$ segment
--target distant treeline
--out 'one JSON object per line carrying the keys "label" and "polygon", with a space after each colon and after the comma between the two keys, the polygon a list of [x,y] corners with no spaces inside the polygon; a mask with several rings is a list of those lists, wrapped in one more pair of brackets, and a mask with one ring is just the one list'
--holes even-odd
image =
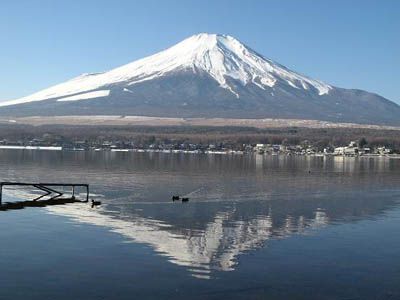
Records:
{"label": "distant treeline", "polygon": [[0,139],[12,142],[22,142],[26,143],[34,139],[40,139],[50,143],[74,143],[78,141],[85,141],[89,143],[98,144],[104,142],[116,142],[133,143],[139,145],[180,143],[211,144],[221,144],[234,148],[239,148],[244,144],[257,144],[255,143],[298,145],[307,143],[321,150],[327,147],[334,147],[346,145],[351,141],[362,141],[363,146],[370,147],[384,146],[400,151],[400,131],[396,130],[367,129],[363,128],[334,128],[326,129],[287,127],[289,128],[278,128],[262,129],[247,127],[219,127],[185,126],[96,126],[50,125],[38,126],[11,124],[0,124]]}

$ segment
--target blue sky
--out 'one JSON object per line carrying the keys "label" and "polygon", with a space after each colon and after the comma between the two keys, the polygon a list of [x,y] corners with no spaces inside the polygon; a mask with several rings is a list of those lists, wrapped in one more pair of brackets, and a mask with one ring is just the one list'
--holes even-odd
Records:
{"label": "blue sky", "polygon": [[200,0],[148,0],[144,1],[100,0],[45,0],[35,1],[3,0],[0,4],[0,35],[1,39],[0,56],[0,100],[7,100],[20,97],[72,78],[82,73],[108,70],[162,50],[191,35],[202,32],[230,34],[265,56],[301,73],[340,87],[364,89],[381,95],[400,104],[400,0],[287,0],[283,1],[273,0],[216,0],[212,1]]}

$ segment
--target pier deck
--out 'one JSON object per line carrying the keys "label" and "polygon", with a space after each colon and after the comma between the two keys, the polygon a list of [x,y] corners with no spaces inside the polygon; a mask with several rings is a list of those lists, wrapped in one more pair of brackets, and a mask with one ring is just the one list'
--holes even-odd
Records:
{"label": "pier deck", "polygon": [[[46,196],[54,195],[45,201],[49,203],[56,201],[54,200],[66,201],[68,200],[75,201],[75,188],[79,187],[83,187],[86,191],[86,195],[85,200],[79,200],[82,202],[89,202],[89,184],[73,183],[39,183],[17,182],[0,182],[0,207],[2,204],[3,187],[8,186],[30,186],[44,192],[44,194],[39,196],[31,201],[29,202],[36,202]],[[71,187],[71,198],[61,198],[65,192],[55,189],[62,187]],[[44,200],[39,202],[45,202]]]}

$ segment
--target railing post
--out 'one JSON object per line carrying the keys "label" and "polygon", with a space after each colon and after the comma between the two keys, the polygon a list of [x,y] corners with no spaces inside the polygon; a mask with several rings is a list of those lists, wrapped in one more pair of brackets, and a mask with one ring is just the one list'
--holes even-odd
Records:
{"label": "railing post", "polygon": [[0,183],[0,206],[2,203],[2,193],[3,185],[4,184]]}

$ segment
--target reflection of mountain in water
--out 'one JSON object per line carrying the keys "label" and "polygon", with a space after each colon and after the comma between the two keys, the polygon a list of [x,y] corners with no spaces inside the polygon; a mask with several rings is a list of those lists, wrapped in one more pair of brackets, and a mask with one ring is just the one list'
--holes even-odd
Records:
{"label": "reflection of mountain in water", "polygon": [[[345,195],[346,199],[339,195],[321,198],[314,195],[307,199],[277,199],[269,201],[255,201],[233,202],[228,201],[197,203],[186,205],[153,204],[149,205],[133,205],[125,208],[123,212],[110,212],[103,210],[82,209],[82,205],[72,205],[48,208],[50,212],[67,216],[78,222],[87,223],[106,227],[136,242],[149,245],[162,256],[166,256],[171,262],[181,266],[187,267],[194,277],[209,278],[212,270],[229,271],[234,270],[240,254],[262,247],[270,238],[284,238],[296,233],[303,233],[326,225],[330,222],[352,221],[364,218],[369,218],[381,213],[392,206],[396,205],[396,197],[388,195],[384,197],[371,194],[367,197],[360,197],[359,193]],[[192,211],[188,215],[180,216],[186,210]]]}
{"label": "reflection of mountain in water", "polygon": [[[50,153],[30,151],[0,151],[1,178],[5,181],[47,181],[86,182],[90,184],[91,191],[104,196],[101,200],[105,204],[101,210],[84,209],[82,204],[47,208],[52,212],[71,217],[77,221],[104,226],[132,240],[149,245],[156,251],[178,265],[188,267],[195,276],[208,277],[213,270],[233,271],[241,253],[259,248],[272,238],[280,238],[318,228],[332,222],[347,222],[376,216],[393,206],[399,198],[399,188],[400,160],[357,158],[300,157],[247,155],[233,156],[142,153],[116,153],[64,152]],[[191,201],[186,204],[169,202],[172,194],[190,194]]]}

